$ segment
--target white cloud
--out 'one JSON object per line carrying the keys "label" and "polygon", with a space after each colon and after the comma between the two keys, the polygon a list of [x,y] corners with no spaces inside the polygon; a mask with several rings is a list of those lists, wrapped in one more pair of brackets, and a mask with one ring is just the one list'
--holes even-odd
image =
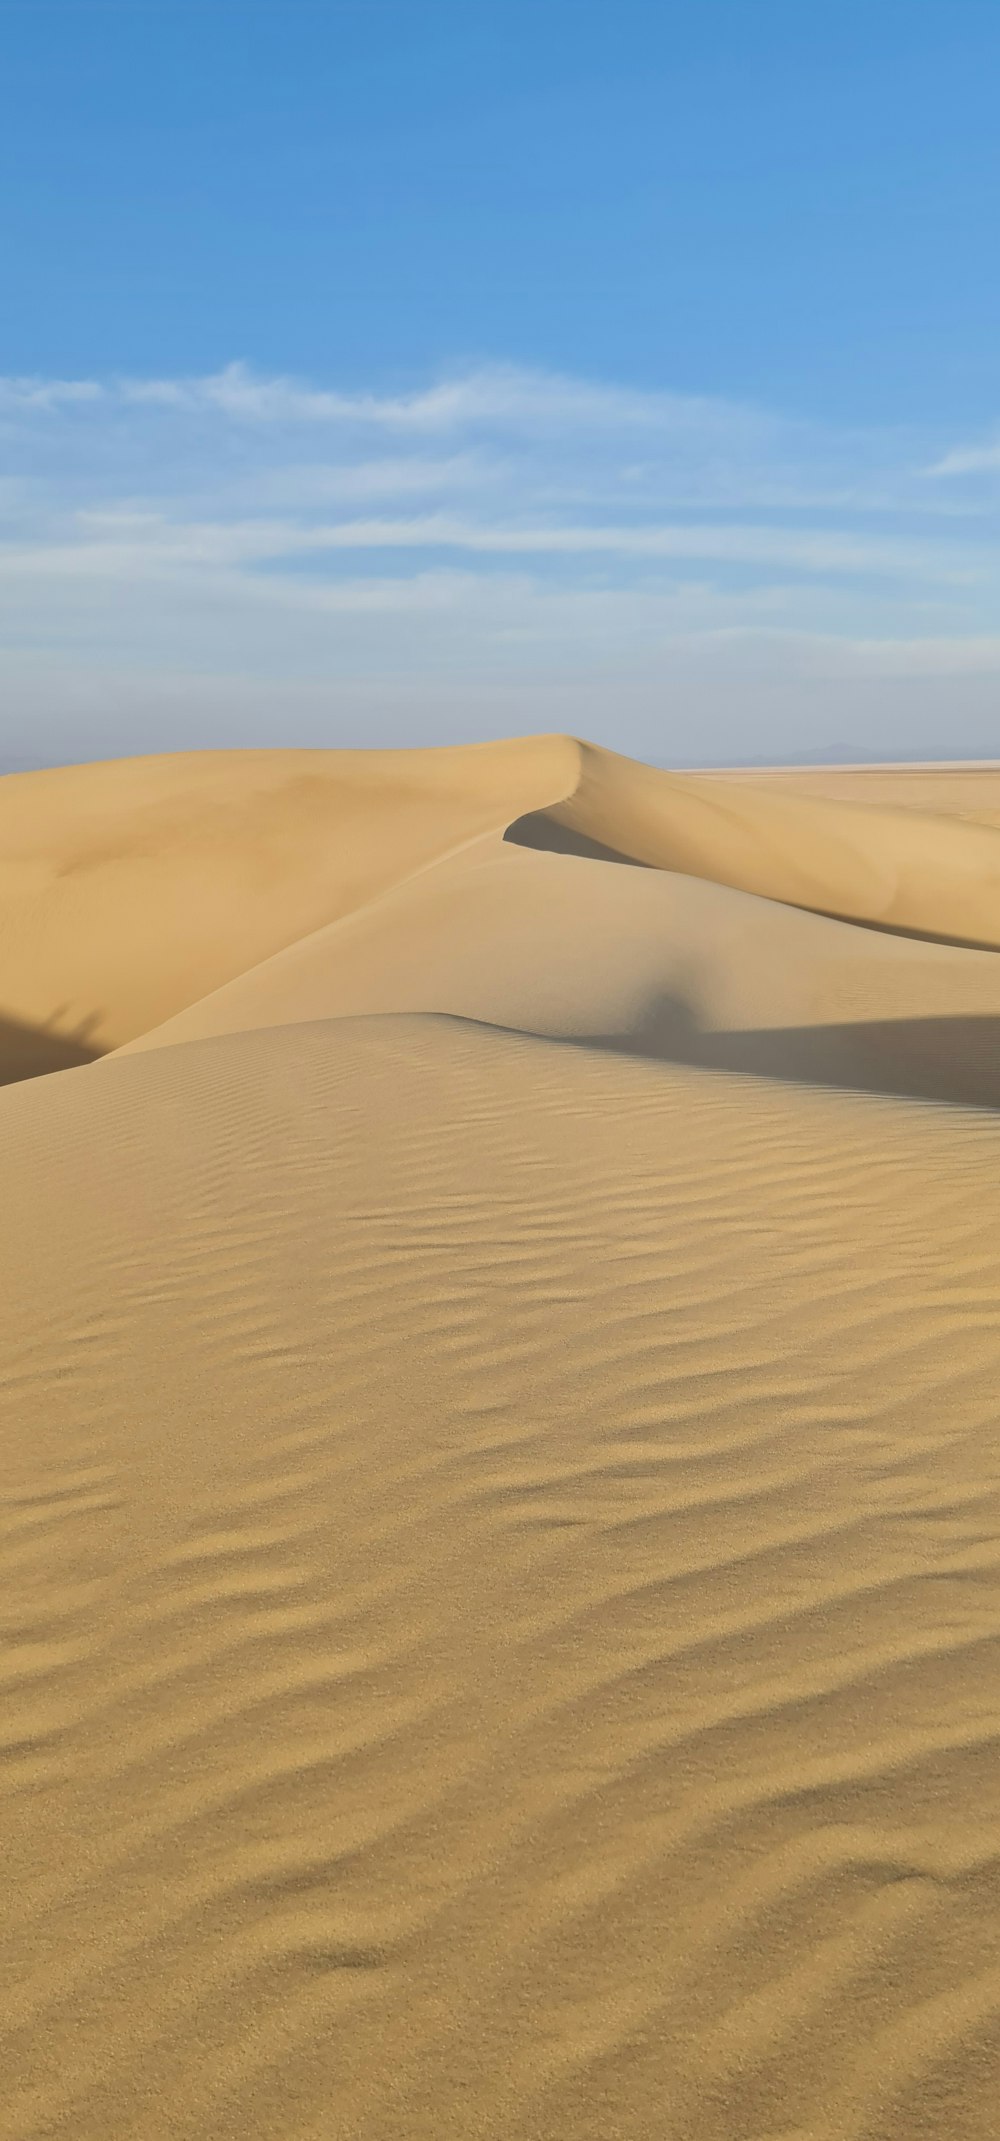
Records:
{"label": "white cloud", "polygon": [[303,510],[333,504],[356,504],[421,496],[487,494],[502,477],[501,465],[481,453],[461,452],[437,457],[429,453],[408,456],[381,457],[357,462],[297,461],[272,469],[257,470],[244,482],[245,497],[257,503],[278,503]]}
{"label": "white cloud", "polygon": [[214,410],[238,421],[261,424],[358,425],[421,433],[477,428],[552,425],[562,430],[673,431],[682,428],[757,439],[767,435],[773,421],[758,411],[716,399],[628,389],[510,366],[482,366],[416,391],[394,395],[317,390],[291,378],[259,376],[243,363],[233,363],[214,375],[149,381],[121,378],[112,389],[122,402],[192,413]]}
{"label": "white cloud", "polygon": [[98,382],[87,380],[69,380],[0,376],[0,414],[52,411],[69,406],[98,403],[105,398],[105,390]]}
{"label": "white cloud", "polygon": [[927,469],[926,473],[933,477],[944,477],[1000,471],[1000,436],[981,443],[952,449]]}
{"label": "white cloud", "polygon": [[900,539],[886,540],[824,530],[700,522],[630,526],[602,524],[516,526],[474,522],[443,513],[396,519],[347,519],[332,523],[307,519],[179,520],[154,511],[96,509],[79,512],[60,535],[24,544],[0,545],[0,570],[42,574],[118,574],[129,579],[172,567],[263,565],[298,559],[321,559],[325,553],[456,551],[479,556],[712,563],[832,578],[869,578],[936,583],[943,588],[996,584],[1000,558],[995,548],[961,549]]}
{"label": "white cloud", "polygon": [[961,582],[997,573],[1000,562],[995,553],[953,553],[908,542],[864,539],[827,530],[793,530],[757,525],[682,524],[625,526],[608,524],[519,526],[477,524],[443,514],[407,520],[356,520],[299,531],[275,531],[275,556],[280,550],[451,548],[477,553],[710,561],[825,574],[880,575]]}
{"label": "white cloud", "polygon": [[470,734],[502,703],[522,729],[567,694],[587,706],[600,678],[609,706],[648,705],[660,679],[707,707],[725,670],[731,729],[743,719],[739,674],[797,680],[807,725],[826,690],[938,693],[941,724],[951,734],[950,684],[974,695],[996,676],[1000,532],[989,496],[926,483],[926,471],[986,467],[986,448],[941,451],[941,442],[890,431],[839,432],[720,399],[651,391],[485,364],[402,392],[349,390],[262,375],[237,364],[211,375],[149,380],[0,380],[6,473],[0,492],[0,589],[9,716],[29,676],[35,711],[50,688],[52,722],[69,703],[92,704],[97,678],[145,677],[136,704],[174,705],[185,679],[214,706],[252,669],[255,708],[266,688],[280,738],[286,685],[303,707],[333,697],[425,710],[465,696]]}

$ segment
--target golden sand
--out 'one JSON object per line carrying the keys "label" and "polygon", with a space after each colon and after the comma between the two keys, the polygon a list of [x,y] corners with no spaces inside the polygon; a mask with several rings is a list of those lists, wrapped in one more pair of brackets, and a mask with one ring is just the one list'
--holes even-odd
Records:
{"label": "golden sand", "polygon": [[721,776],[663,774],[561,737],[442,752],[194,754],[0,780],[0,1107],[0,1339],[2,2082],[3,2141],[993,2141],[1000,2093],[1000,831],[996,769]]}

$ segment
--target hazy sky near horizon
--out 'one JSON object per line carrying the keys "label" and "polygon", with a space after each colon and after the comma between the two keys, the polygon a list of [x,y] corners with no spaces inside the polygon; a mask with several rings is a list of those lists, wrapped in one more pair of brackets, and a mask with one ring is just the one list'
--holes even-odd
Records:
{"label": "hazy sky near horizon", "polygon": [[0,358],[0,762],[33,761],[219,743],[425,743],[560,726],[665,762],[794,755],[834,744],[917,755],[1000,751],[1000,285],[994,271],[1000,191],[1000,13],[992,0],[685,0],[617,0],[615,7],[539,0],[0,0],[3,331]]}

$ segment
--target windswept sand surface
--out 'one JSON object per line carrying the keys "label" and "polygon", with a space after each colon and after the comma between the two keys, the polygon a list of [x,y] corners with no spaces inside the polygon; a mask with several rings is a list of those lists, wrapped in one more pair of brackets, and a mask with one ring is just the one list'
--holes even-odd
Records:
{"label": "windswept sand surface", "polygon": [[995,2136],[1000,2080],[1000,824],[991,774],[877,770],[837,797],[782,776],[671,776],[558,737],[436,753],[207,753],[0,780],[0,1198],[3,1944],[0,1953],[3,2141],[898,2141]]}

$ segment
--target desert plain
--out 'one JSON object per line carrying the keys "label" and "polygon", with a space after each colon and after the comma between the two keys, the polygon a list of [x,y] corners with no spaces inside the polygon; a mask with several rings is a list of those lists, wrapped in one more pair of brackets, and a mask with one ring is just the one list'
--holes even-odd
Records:
{"label": "desert plain", "polygon": [[1000,767],[936,766],[675,775],[557,735],[443,750],[206,752],[45,770],[0,779],[0,1532],[1,2136],[22,2141],[988,2141],[1000,2105]]}

